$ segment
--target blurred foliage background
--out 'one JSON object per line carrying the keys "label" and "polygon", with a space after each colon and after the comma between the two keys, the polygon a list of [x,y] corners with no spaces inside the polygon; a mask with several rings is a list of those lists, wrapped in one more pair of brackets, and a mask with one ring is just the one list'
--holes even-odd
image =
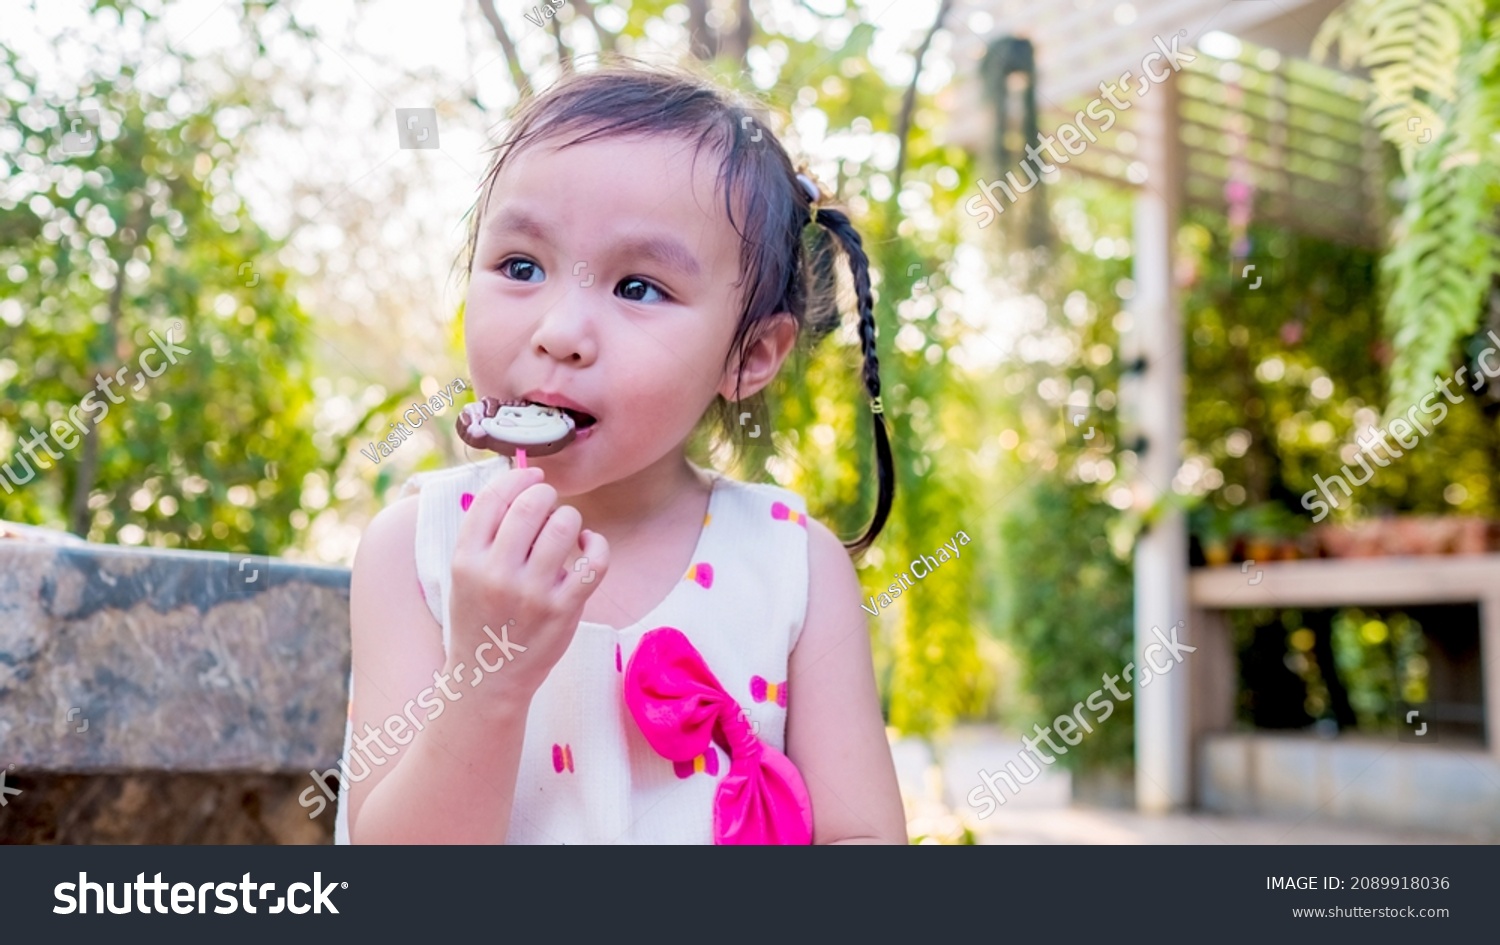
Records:
{"label": "blurred foliage background", "polygon": [[[95,0],[66,15],[32,2],[0,58],[0,456],[14,457],[21,438],[68,413],[105,373],[131,363],[174,321],[190,354],[111,411],[78,448],[0,498],[0,518],[68,529],[97,541],[350,562],[362,527],[407,475],[462,459],[443,423],[376,465],[358,450],[386,433],[405,407],[464,376],[458,282],[450,277],[490,133],[529,85],[544,86],[575,58],[613,51],[657,62],[693,62],[768,105],[786,144],[852,210],[875,268],[886,415],[893,427],[900,490],[892,521],[859,573],[870,595],[963,531],[972,541],[871,622],[889,722],[904,733],[935,734],[959,718],[994,718],[1025,729],[1069,709],[1132,658],[1131,541],[1149,515],[1130,489],[1137,459],[1118,422],[1119,347],[1133,293],[1130,192],[1071,175],[1035,194],[1047,240],[977,226],[960,208],[991,161],[951,144],[956,86],[978,63],[953,61],[949,1],[913,3],[894,13],[842,0],[755,3],[662,0],[568,1],[542,27],[487,0],[451,3],[444,16],[371,0],[339,4]],[[1315,474],[1330,475],[1352,457],[1354,433],[1379,416],[1391,346],[1383,341],[1375,255],[1258,226],[1249,231],[1256,249],[1284,260],[1284,276],[1250,298],[1230,285],[1226,219],[1194,210],[1178,233],[1189,374],[1186,461],[1175,487],[1203,540],[1232,520],[1288,529]],[[789,365],[771,399],[771,436],[743,449],[738,471],[798,490],[837,532],[854,534],[873,503],[868,432],[852,331],[842,330]],[[1398,511],[1495,513],[1491,471],[1500,449],[1489,393],[1457,405],[1446,423],[1337,513],[1338,518]],[[1087,766],[1125,766],[1131,757],[1131,714],[1122,712],[1063,760]],[[436,107],[442,150],[399,151],[392,127],[394,107]],[[99,110],[97,149],[69,155],[58,145],[80,108]],[[1367,661],[1359,712],[1400,690],[1397,669]],[[1341,618],[1340,639],[1367,639],[1369,619]],[[1377,642],[1412,636],[1397,620]]]}

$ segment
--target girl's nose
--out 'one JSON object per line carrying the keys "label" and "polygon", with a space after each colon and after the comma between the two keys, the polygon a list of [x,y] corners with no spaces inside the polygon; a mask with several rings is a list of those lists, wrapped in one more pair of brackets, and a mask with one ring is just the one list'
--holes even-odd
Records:
{"label": "girl's nose", "polygon": [[532,338],[533,349],[540,355],[578,366],[586,366],[594,361],[597,355],[597,342],[594,336],[589,308],[592,303],[590,289],[570,284],[563,294],[543,313]]}

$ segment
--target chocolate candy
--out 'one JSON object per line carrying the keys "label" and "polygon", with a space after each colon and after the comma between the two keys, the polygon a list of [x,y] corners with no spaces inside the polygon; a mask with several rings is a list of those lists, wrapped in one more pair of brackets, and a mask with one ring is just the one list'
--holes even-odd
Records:
{"label": "chocolate candy", "polygon": [[470,446],[511,456],[545,456],[558,452],[575,438],[575,423],[573,418],[560,409],[522,401],[502,401],[493,397],[486,397],[465,406],[459,416],[457,427],[460,438]]}

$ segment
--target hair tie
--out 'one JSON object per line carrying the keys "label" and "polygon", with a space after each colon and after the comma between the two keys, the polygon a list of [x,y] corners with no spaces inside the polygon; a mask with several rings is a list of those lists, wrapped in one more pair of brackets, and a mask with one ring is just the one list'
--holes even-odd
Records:
{"label": "hair tie", "polygon": [[810,205],[810,224],[816,223],[819,209],[818,205],[822,195],[820,188],[806,172],[798,172],[795,177],[807,197]]}

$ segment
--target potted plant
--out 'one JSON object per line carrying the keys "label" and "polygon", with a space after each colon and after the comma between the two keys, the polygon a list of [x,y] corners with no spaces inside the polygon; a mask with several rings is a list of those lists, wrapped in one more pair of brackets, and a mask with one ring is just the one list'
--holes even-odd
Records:
{"label": "potted plant", "polygon": [[1189,520],[1190,533],[1198,540],[1206,566],[1217,567],[1227,565],[1232,559],[1234,546],[1232,520],[1233,513],[1216,507],[1208,502],[1193,508]]}
{"label": "potted plant", "polygon": [[1275,502],[1263,502],[1240,510],[1233,518],[1233,531],[1244,540],[1244,559],[1259,561],[1296,558],[1303,556],[1299,541],[1308,523],[1283,505]]}

